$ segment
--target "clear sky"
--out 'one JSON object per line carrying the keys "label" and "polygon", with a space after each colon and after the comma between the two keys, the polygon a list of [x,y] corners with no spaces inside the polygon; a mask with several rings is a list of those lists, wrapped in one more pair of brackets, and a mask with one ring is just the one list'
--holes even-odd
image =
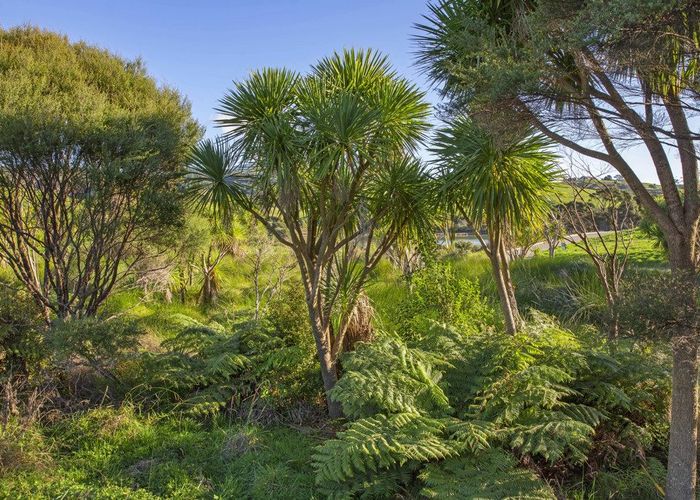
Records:
{"label": "clear sky", "polygon": [[23,24],[30,24],[66,34],[72,40],[83,40],[129,59],[142,57],[151,75],[160,81],[178,89],[190,99],[195,117],[213,134],[213,109],[233,80],[243,79],[253,69],[268,66],[285,66],[302,72],[320,58],[342,48],[375,48],[387,54],[398,71],[427,89],[426,83],[413,66],[412,27],[426,10],[426,0],[139,0],[0,0],[0,25],[5,28]]}
{"label": "clear sky", "polygon": [[[160,82],[176,88],[189,98],[195,116],[207,129],[208,136],[218,133],[213,126],[214,108],[234,80],[245,78],[252,69],[268,66],[283,66],[303,72],[320,58],[342,48],[375,48],[388,55],[395,68],[429,93],[428,98],[433,104],[439,100],[414,65],[413,25],[427,12],[426,0],[117,0],[0,0],[0,27],[7,28],[24,24],[30,24],[65,34],[73,41],[82,40],[106,49],[128,59],[143,58],[150,73]],[[656,177],[645,154],[638,150],[627,155],[643,181],[656,182]]]}

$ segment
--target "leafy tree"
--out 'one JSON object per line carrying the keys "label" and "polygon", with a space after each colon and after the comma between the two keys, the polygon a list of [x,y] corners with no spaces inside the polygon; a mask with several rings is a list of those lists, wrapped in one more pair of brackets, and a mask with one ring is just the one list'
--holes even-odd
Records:
{"label": "leafy tree", "polygon": [[[427,177],[412,153],[426,129],[429,110],[419,89],[396,75],[384,57],[374,52],[349,50],[320,60],[305,77],[284,69],[267,69],[253,73],[247,80],[240,82],[221,100],[219,125],[227,130],[225,137],[228,143],[207,141],[199,145],[192,154],[191,187],[201,203],[211,205],[220,216],[229,217],[237,205],[248,212],[294,253],[301,274],[311,326],[316,343],[325,389],[330,392],[338,378],[337,361],[359,294],[379,260],[397,240],[430,228],[427,212]],[[341,415],[339,404],[328,399],[330,416]]]}
{"label": "leafy tree", "polygon": [[29,27],[0,32],[0,254],[40,307],[47,322],[54,316],[64,319],[94,315],[113,289],[128,276],[134,266],[152,253],[153,245],[162,243],[180,222],[182,210],[177,188],[187,149],[195,142],[200,131],[185,100],[173,89],[159,88],[147,74],[140,61],[129,62],[83,43],[72,44],[64,37]]}
{"label": "leafy tree", "polygon": [[[556,2],[549,0],[445,0],[431,3],[429,16],[419,28],[420,62],[449,99],[448,107],[461,113],[488,113],[491,125],[499,130],[522,120],[562,146],[588,158],[608,163],[619,173],[664,234],[674,278],[669,287],[684,283],[687,316],[676,322],[673,339],[674,369],[672,416],[666,495],[672,499],[694,498],[696,490],[698,379],[697,288],[698,249],[697,235],[700,218],[700,195],[698,188],[697,134],[691,126],[699,101],[700,8],[697,0],[637,0],[596,0],[585,2]],[[632,144],[646,151],[658,177],[666,209],[654,199],[653,193],[641,181],[624,152]],[[682,183],[675,182],[670,153],[675,151],[682,171]]]}
{"label": "leafy tree", "polygon": [[477,230],[483,226],[487,228],[489,241],[484,247],[490,259],[507,330],[511,334],[517,331],[520,319],[510,273],[507,246],[509,235],[543,218],[548,208],[544,195],[550,187],[556,173],[553,162],[556,156],[548,149],[549,143],[543,136],[528,134],[496,138],[485,129],[466,117],[459,117],[449,125],[437,132],[434,148],[441,169],[440,174],[442,186],[438,196],[462,214]]}

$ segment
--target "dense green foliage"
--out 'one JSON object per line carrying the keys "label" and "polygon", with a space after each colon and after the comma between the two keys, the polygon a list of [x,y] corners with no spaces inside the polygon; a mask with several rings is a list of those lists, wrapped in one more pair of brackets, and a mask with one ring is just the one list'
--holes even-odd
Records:
{"label": "dense green foliage", "polygon": [[[263,322],[234,321],[209,309],[209,317],[178,304],[131,312],[130,321],[82,322],[68,332],[57,331],[54,343],[69,335],[80,348],[79,359],[103,360],[97,354],[127,333],[138,332],[136,349],[126,349],[117,365],[107,366],[121,381],[107,401],[125,398],[140,406],[93,410],[40,426],[13,419],[2,430],[2,459],[14,463],[1,483],[6,490],[49,496],[80,493],[103,497],[204,497],[245,491],[250,499],[272,494],[285,498],[410,495],[440,498],[528,496],[551,497],[558,491],[584,491],[596,497],[617,494],[653,498],[664,478],[663,456],[666,443],[669,376],[664,359],[651,344],[626,341],[612,348],[592,327],[563,330],[551,318],[534,314],[523,331],[514,337],[501,333],[486,268],[478,269],[479,253],[458,260],[467,267],[456,267],[443,257],[414,275],[410,283],[394,282],[391,268],[382,268],[378,284],[395,291],[386,299],[370,287],[379,315],[403,311],[393,333],[383,333],[372,343],[359,344],[342,358],[342,375],[333,392],[350,420],[332,439],[321,431],[294,431],[259,426],[290,422],[295,426],[319,421],[322,410],[318,388],[319,375],[299,287],[291,283],[272,302]],[[534,257],[527,266],[538,266],[538,277],[554,284],[573,256],[562,255],[552,262],[547,257]],[[104,388],[115,384],[82,362],[101,382],[89,389],[104,401]],[[228,287],[247,271],[225,267]],[[222,413],[242,425],[218,417]]]}
{"label": "dense green foliage", "polygon": [[48,318],[52,315],[65,318],[94,315],[115,286],[127,280],[127,270],[164,247],[170,233],[181,225],[184,212],[179,187],[186,154],[201,132],[191,115],[189,104],[176,90],[158,87],[140,61],[129,62],[83,43],[72,44],[64,37],[32,28],[18,28],[0,32],[0,255]]}
{"label": "dense green foliage", "polygon": [[[497,477],[517,463],[496,449],[509,450],[524,463],[536,464],[547,476],[547,470],[576,474],[581,466],[616,469],[646,467],[646,455],[662,454],[665,442],[667,401],[662,395],[669,389],[666,368],[634,349],[625,348],[612,352],[606,347],[595,347],[602,340],[590,330],[577,334],[562,329],[546,317],[535,314],[524,331],[515,336],[468,334],[437,327],[422,340],[409,346],[394,338],[367,344],[348,355],[345,364],[347,372],[331,394],[342,403],[346,414],[355,420],[333,440],[325,442],[316,456],[317,480],[322,491],[341,497],[372,490],[379,497],[420,488],[423,480],[429,492],[458,490],[467,498],[481,494],[500,496],[538,495],[549,488],[524,472],[509,482]],[[457,486],[449,472],[460,466],[477,475],[471,482]],[[645,486],[652,490],[655,484],[650,480]],[[414,484],[416,474],[422,480]]]}
{"label": "dense green foliage", "polygon": [[[504,134],[497,119],[481,114],[513,91],[541,93],[544,76],[556,66],[549,90],[560,93],[571,68],[551,52],[544,19],[571,30],[554,38],[565,50],[573,50],[591,23],[600,23],[599,42],[624,67],[614,34],[659,10],[662,22],[676,21],[677,10],[646,0],[632,13],[624,2],[610,2],[610,12],[629,15],[620,21],[598,12],[600,2],[578,5],[569,16],[556,2],[448,0],[434,5],[421,35],[423,61],[451,101],[433,144],[437,169],[427,170],[416,151],[428,129],[429,108],[418,88],[395,73],[385,58],[372,51],[347,50],[320,60],[305,76],[285,69],[257,70],[227,93],[217,109],[224,136],[192,146],[201,132],[178,92],[155,84],[142,65],[34,28],[0,30],[0,498],[319,498],[660,498],[673,473],[671,407],[673,345],[668,330],[696,326],[696,304],[688,298],[687,277],[669,273],[660,225],[650,218],[636,229],[636,215],[621,233],[600,235],[598,246],[629,242],[617,300],[611,305],[592,255],[571,244],[542,255],[543,218],[552,207],[556,161],[548,140],[517,122]],[[594,219],[605,211],[604,193],[585,190],[565,207],[588,209]],[[454,242],[450,232],[462,224],[489,232],[482,246]],[[611,312],[619,322],[619,335],[607,334]],[[655,78],[654,91],[680,83]],[[636,211],[631,194],[614,189]],[[694,64],[678,79],[696,78]],[[556,98],[545,106],[565,113]]]}

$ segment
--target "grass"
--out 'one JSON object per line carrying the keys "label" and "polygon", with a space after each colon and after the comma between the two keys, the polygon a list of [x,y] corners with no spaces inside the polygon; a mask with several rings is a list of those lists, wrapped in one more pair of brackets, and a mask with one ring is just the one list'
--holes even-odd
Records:
{"label": "grass", "polygon": [[155,415],[141,415],[129,405],[117,409],[99,408],[67,419],[44,430],[46,441],[50,442],[54,466],[11,475],[0,482],[0,497],[5,498],[145,498],[191,498],[312,499],[316,497],[310,459],[314,448],[324,437],[312,431],[301,432],[284,427],[260,427],[255,425],[233,424],[218,420],[206,424],[189,419]]}
{"label": "grass", "polygon": [[[632,266],[653,267],[662,267],[666,265],[667,260],[663,249],[657,246],[654,240],[646,236],[638,230],[634,230],[628,256],[628,261]],[[561,259],[579,259],[584,260],[588,259],[586,253],[578,247],[572,244],[567,244],[565,249],[556,249],[555,257]],[[608,234],[604,235],[605,244],[614,242],[612,234]],[[538,252],[537,258],[549,258],[544,254],[547,252]]]}

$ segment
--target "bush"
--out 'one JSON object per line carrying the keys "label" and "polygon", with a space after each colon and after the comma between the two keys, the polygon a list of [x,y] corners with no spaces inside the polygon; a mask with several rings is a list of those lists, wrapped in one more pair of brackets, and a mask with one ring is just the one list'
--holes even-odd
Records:
{"label": "bush", "polygon": [[313,399],[318,395],[318,370],[313,342],[310,333],[298,338],[288,332],[280,333],[263,322],[243,322],[227,327],[214,323],[205,325],[190,318],[187,326],[161,343],[161,352],[148,352],[142,354],[140,382],[131,392],[132,397],[161,409],[200,415],[213,415],[224,409],[236,412],[253,412],[253,405],[269,406],[272,412],[306,398]]}
{"label": "bush", "polygon": [[669,340],[669,333],[684,323],[691,328],[695,328],[694,311],[684,309],[688,292],[687,287],[683,281],[669,271],[647,270],[636,270],[629,273],[623,284],[621,292],[622,298],[619,305],[620,321],[620,330],[623,335],[645,339],[658,339]]}
{"label": "bush", "polygon": [[45,365],[48,358],[48,351],[45,345],[45,335],[46,325],[41,316],[40,312],[26,292],[9,283],[0,283],[0,380],[9,377],[28,377],[36,373]]}
{"label": "bush", "polygon": [[87,368],[100,377],[114,397],[116,390],[124,391],[128,385],[127,381],[131,374],[124,373],[124,379],[121,372],[126,372],[127,362],[134,359],[138,350],[140,338],[144,335],[144,331],[135,322],[123,319],[103,320],[96,318],[86,318],[55,323],[50,332],[50,345],[56,361],[66,372],[76,367]]}
{"label": "bush", "polygon": [[301,283],[292,280],[284,286],[280,292],[272,297],[267,307],[266,319],[278,335],[283,338],[289,338],[292,343],[303,344],[311,337],[311,330],[305,296]]}
{"label": "bush", "polygon": [[435,321],[452,325],[461,330],[474,333],[482,330],[485,326],[494,324],[494,313],[481,295],[477,283],[457,276],[451,265],[443,263],[432,263],[431,265],[415,273],[410,280],[410,294],[399,305],[397,313],[399,317],[398,331],[406,340],[419,340]]}

